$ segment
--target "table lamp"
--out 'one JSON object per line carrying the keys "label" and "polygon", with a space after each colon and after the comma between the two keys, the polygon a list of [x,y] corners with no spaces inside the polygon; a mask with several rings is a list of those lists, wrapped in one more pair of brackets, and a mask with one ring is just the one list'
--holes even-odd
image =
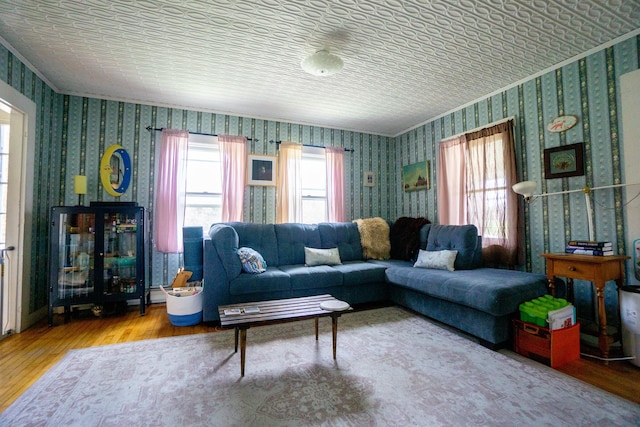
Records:
{"label": "table lamp", "polygon": [[74,193],[78,195],[78,206],[82,205],[81,200],[82,195],[86,194],[87,192],[87,177],[82,175],[75,175],[74,178]]}

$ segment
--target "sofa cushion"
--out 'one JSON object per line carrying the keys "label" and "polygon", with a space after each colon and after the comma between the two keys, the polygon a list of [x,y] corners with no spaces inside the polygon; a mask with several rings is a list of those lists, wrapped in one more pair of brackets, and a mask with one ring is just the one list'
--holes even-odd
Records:
{"label": "sofa cushion", "polygon": [[[237,277],[229,282],[229,293],[235,296],[239,295],[267,293],[272,292],[289,291],[291,288],[291,283],[289,275],[276,267],[268,267],[264,273],[256,275],[255,274],[242,273]],[[256,299],[252,298],[247,300],[248,301],[266,298],[261,296]]]}
{"label": "sofa cushion", "polygon": [[321,238],[316,224],[282,223],[274,226],[276,236],[278,243],[278,257],[279,265],[305,264],[305,247],[321,247]]}
{"label": "sofa cushion", "polygon": [[322,249],[305,247],[305,266],[330,265],[337,265],[341,264],[338,248]]}
{"label": "sofa cushion", "polygon": [[343,278],[341,273],[332,267],[324,265],[309,267],[302,265],[286,265],[279,268],[290,276],[291,286],[291,290],[309,289],[342,286],[343,282]]}
{"label": "sofa cushion", "polygon": [[362,249],[359,232],[356,223],[322,223],[318,224],[318,228],[320,235],[322,248],[329,248],[338,247],[341,261],[343,262],[347,261],[362,260]]}
{"label": "sofa cushion", "polygon": [[246,246],[258,251],[262,255],[268,266],[279,266],[278,249],[278,244],[273,224],[260,224],[240,222],[232,222],[227,224],[235,229],[238,235],[239,241],[239,247]]}
{"label": "sofa cushion", "polygon": [[257,274],[265,272],[267,265],[262,256],[256,251],[250,248],[246,247],[240,247],[237,252],[240,259],[242,263],[242,267],[244,272],[253,274]]}
{"label": "sofa cushion", "polygon": [[456,226],[450,225],[431,225],[427,240],[426,251],[454,250],[458,251],[454,266],[456,270],[467,270],[475,267],[474,262],[478,239],[477,228],[473,225]]}
{"label": "sofa cushion", "polygon": [[414,263],[414,267],[421,268],[436,269],[454,271],[454,265],[458,251],[452,250],[431,251],[419,250],[417,261]]}
{"label": "sofa cushion", "polygon": [[517,312],[520,303],[537,297],[545,293],[547,284],[545,275],[511,270],[484,268],[457,271],[453,274],[443,270],[430,270],[402,267],[391,267],[386,270],[387,281],[433,297],[442,299],[480,310],[495,316],[502,316]]}
{"label": "sofa cushion", "polygon": [[354,286],[366,284],[383,283],[385,282],[385,273],[386,267],[383,265],[362,261],[351,261],[343,263],[342,265],[331,266],[332,268],[342,273],[344,286]]}

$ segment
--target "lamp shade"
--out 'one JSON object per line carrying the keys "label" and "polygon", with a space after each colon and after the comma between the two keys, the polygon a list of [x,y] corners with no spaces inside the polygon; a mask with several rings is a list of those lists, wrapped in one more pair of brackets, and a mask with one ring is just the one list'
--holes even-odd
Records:
{"label": "lamp shade", "polygon": [[512,186],[513,191],[518,194],[523,196],[527,199],[532,197],[533,194],[537,187],[537,182],[532,180],[528,181],[524,181],[517,183]]}
{"label": "lamp shade", "polygon": [[74,178],[74,193],[79,195],[86,194],[87,192],[87,177],[82,175],[75,175]]}
{"label": "lamp shade", "polygon": [[315,76],[330,76],[340,71],[343,67],[343,62],[341,58],[324,50],[322,50],[308,56],[301,61],[301,66],[304,71]]}

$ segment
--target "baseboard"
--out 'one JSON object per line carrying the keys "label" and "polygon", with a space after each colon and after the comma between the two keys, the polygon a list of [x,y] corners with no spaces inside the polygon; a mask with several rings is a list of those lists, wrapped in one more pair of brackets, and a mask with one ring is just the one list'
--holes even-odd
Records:
{"label": "baseboard", "polygon": [[165,303],[166,301],[166,296],[164,292],[159,289],[159,287],[154,287],[150,288],[150,302],[153,303]]}

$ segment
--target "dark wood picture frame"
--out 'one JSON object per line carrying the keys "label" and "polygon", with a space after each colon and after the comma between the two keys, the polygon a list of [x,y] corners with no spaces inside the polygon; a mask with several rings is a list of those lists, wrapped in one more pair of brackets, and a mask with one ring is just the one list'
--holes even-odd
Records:
{"label": "dark wood picture frame", "polygon": [[550,148],[544,150],[544,167],[545,179],[550,179],[561,178],[584,175],[584,151],[582,142],[558,147]]}

